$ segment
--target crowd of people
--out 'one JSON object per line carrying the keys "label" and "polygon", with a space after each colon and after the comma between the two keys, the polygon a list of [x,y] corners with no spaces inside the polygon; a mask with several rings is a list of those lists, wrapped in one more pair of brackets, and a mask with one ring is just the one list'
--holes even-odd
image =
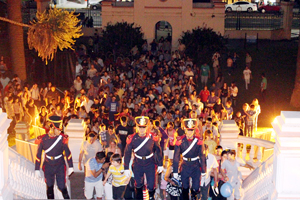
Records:
{"label": "crowd of people", "polygon": [[[261,111],[258,99],[254,99],[250,104],[245,103],[241,109],[237,108],[238,88],[235,82],[225,83],[221,68],[227,68],[220,66],[220,53],[216,52],[212,57],[212,69],[207,62],[199,66],[189,57],[185,53],[185,45],[180,43],[178,49],[172,52],[167,48],[170,41],[161,39],[157,44],[154,40],[149,46],[145,44],[140,52],[135,46],[131,52],[132,57],[125,59],[118,57],[114,60],[97,55],[91,56],[87,52],[93,52],[94,47],[92,42],[88,50],[84,45],[78,48],[74,82],[70,89],[61,92],[50,82],[43,85],[24,83],[15,75],[11,80],[3,74],[0,79],[3,89],[2,107],[12,121],[9,133],[13,133],[15,124],[21,121],[50,130],[51,124],[48,119],[54,116],[59,116],[62,120],[62,126],[66,127],[70,118],[83,119],[87,127],[80,151],[78,168],[85,171],[85,194],[87,199],[93,198],[93,190],[95,186],[97,198],[101,198],[105,192],[105,199],[122,199],[125,192],[125,199],[134,198],[134,183],[129,179],[124,178],[120,171],[124,171],[124,157],[129,136],[134,135],[138,130],[135,118],[141,116],[148,117],[147,131],[158,137],[158,145],[162,151],[163,167],[160,182],[156,178],[154,187],[159,192],[159,188],[163,190],[163,195],[162,199],[166,199],[167,193],[172,199],[176,199],[184,193],[175,181],[181,178],[172,179],[173,162],[179,163],[176,147],[185,135],[187,130],[183,122],[187,119],[196,119],[196,126],[193,130],[195,136],[204,141],[203,152],[207,158],[207,170],[200,184],[202,199],[210,197],[221,199],[220,194],[217,198],[209,189],[210,185],[217,187],[217,181],[229,181],[235,189],[234,198],[240,199],[239,191],[241,176],[235,172],[238,168],[232,169],[232,163],[243,163],[237,161],[236,154],[233,150],[225,151],[219,144],[219,126],[222,120],[235,120],[240,130],[240,135],[251,137],[257,128],[258,117]],[[247,53],[244,74],[246,89],[249,83],[251,75],[250,71],[252,58]],[[229,76],[233,73],[236,54],[226,60]],[[266,89],[266,78],[262,86],[262,94]]]}

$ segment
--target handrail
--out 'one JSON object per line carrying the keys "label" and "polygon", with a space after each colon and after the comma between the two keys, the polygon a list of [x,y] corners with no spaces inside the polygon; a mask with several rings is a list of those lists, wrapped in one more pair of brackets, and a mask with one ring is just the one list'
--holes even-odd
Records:
{"label": "handrail", "polygon": [[19,198],[34,199],[46,199],[46,192],[45,190],[46,186],[43,178],[39,178],[35,177],[34,170],[34,164],[19,154],[11,148],[7,148],[9,149],[8,154],[9,152],[9,184],[10,184],[13,191],[13,194],[15,199]]}
{"label": "handrail", "polygon": [[273,172],[273,160],[274,156],[273,155],[265,161],[258,167],[244,180],[242,184],[242,188],[244,189],[244,195],[243,199],[245,200],[249,200],[258,199],[256,200],[263,199],[269,199],[268,197],[272,194],[274,189]]}
{"label": "handrail", "polygon": [[254,145],[267,148],[269,149],[270,148],[274,148],[275,143],[270,141],[258,138],[247,137],[243,136],[238,136],[238,140],[240,143],[244,143],[252,145]]}
{"label": "handrail", "polygon": [[[35,173],[35,168],[34,163],[31,162],[11,148],[9,146],[8,150],[9,158],[9,166],[8,170],[9,176],[9,183],[13,191],[14,199],[47,199],[46,192],[46,184],[44,180],[43,173],[41,178],[36,177],[34,171]],[[56,199],[63,199],[62,195],[56,184],[54,187],[54,192]],[[67,178],[67,188],[70,189],[70,182]]]}

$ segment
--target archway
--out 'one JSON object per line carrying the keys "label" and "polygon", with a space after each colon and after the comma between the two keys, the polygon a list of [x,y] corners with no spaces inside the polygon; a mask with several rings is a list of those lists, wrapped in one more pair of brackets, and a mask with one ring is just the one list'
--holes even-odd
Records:
{"label": "archway", "polygon": [[159,41],[162,36],[164,39],[168,39],[172,44],[172,27],[170,23],[166,21],[160,21],[156,23],[155,28],[155,38],[157,42]]}

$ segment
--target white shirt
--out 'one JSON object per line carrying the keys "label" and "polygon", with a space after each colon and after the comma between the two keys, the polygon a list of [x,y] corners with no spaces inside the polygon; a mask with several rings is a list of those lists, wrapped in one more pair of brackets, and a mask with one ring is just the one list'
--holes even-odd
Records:
{"label": "white shirt", "polygon": [[10,80],[7,76],[4,80],[4,78],[0,78],[0,81],[4,89]]}
{"label": "white shirt", "polygon": [[246,70],[246,68],[243,72],[244,78],[246,79],[250,79],[251,74],[251,70],[249,69]]}
{"label": "white shirt", "polygon": [[191,76],[195,76],[194,75],[193,71],[185,71],[185,75],[189,77]]}
{"label": "white shirt", "polygon": [[97,58],[99,59],[97,60],[98,64],[102,67],[104,66],[103,60],[101,58]]}
{"label": "white shirt", "polygon": [[79,65],[76,65],[76,70],[75,68],[76,73],[76,77],[78,75],[80,75],[80,73],[83,68],[81,64],[77,64]]}
{"label": "white shirt", "polygon": [[101,79],[105,80],[107,83],[108,78],[110,78],[110,76],[102,76]]}
{"label": "white shirt", "polygon": [[230,87],[230,91],[232,96],[235,97],[238,95],[238,87],[236,86],[234,87]]}
{"label": "white shirt", "polygon": [[97,140],[96,140],[92,143],[94,144],[91,144],[87,141],[83,141],[80,148],[80,152],[84,151],[83,157],[83,161],[82,159],[84,166],[88,160],[89,159],[93,157],[95,157],[96,153],[100,151],[104,151],[103,150],[101,143]]}
{"label": "white shirt", "polygon": [[207,186],[210,182],[211,179],[210,176],[213,169],[214,168],[218,168],[219,166],[219,165],[214,155],[209,153],[208,153],[206,161],[207,167],[206,165],[207,170],[206,168],[206,173],[204,183],[205,181],[205,186]]}
{"label": "white shirt", "polygon": [[245,163],[241,158],[237,157],[236,156],[236,160],[233,163],[228,160],[225,160],[222,164],[221,168],[226,170],[226,174],[229,179],[229,181],[228,181],[233,187],[242,179],[242,175],[240,171],[240,167],[245,165]]}
{"label": "white shirt", "polygon": [[82,80],[78,81],[76,78],[74,81],[74,88],[78,91],[80,91],[82,88]]}
{"label": "white shirt", "polygon": [[88,75],[91,79],[92,78],[96,75],[97,71],[97,69],[93,68],[89,69],[87,72],[87,77]]}

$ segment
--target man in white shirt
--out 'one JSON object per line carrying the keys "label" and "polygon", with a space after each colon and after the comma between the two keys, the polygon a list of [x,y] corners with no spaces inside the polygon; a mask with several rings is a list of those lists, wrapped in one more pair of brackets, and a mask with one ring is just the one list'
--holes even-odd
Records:
{"label": "man in white shirt", "polygon": [[82,168],[82,163],[84,167],[85,166],[87,161],[91,158],[95,156],[97,152],[103,151],[103,148],[98,139],[97,141],[96,133],[92,131],[88,135],[87,140],[84,140],[81,145],[80,150],[78,166],[78,168],[81,172]]}
{"label": "man in white shirt", "polygon": [[243,72],[245,82],[246,90],[248,90],[248,84],[250,84],[250,80],[251,76],[252,76],[251,71],[247,65],[245,69]]}
{"label": "man in white shirt", "polygon": [[35,104],[35,105],[39,107],[40,103],[39,105],[40,97],[40,93],[37,83],[34,83],[31,89],[30,90],[31,94],[31,98],[34,100]]}
{"label": "man in white shirt", "polygon": [[103,59],[100,57],[97,58],[97,62],[103,69],[104,66]]}
{"label": "man in white shirt", "polygon": [[77,61],[76,63],[75,72],[75,77],[79,75],[81,75],[81,73],[83,69],[82,65],[78,63],[80,62]]}
{"label": "man in white shirt", "polygon": [[208,146],[207,144],[204,144],[204,155],[206,155],[206,173],[202,175],[201,180],[201,188],[200,193],[202,197],[201,196],[201,200],[207,200],[208,198],[208,194],[209,188],[211,181],[211,176],[215,177],[214,178],[214,187],[218,187],[217,172],[219,165],[214,155],[209,153]]}
{"label": "man in white shirt", "polygon": [[188,70],[184,72],[186,73],[183,73],[188,77],[193,77],[194,75],[193,70],[192,72],[191,67],[192,66],[188,65]]}
{"label": "man in white shirt", "polygon": [[110,77],[106,71],[105,71],[103,76],[101,78],[106,84],[107,82],[107,81]]}
{"label": "man in white shirt", "polygon": [[91,68],[87,71],[87,76],[91,78],[92,78],[96,75],[97,71],[97,70],[93,64],[91,64]]}

